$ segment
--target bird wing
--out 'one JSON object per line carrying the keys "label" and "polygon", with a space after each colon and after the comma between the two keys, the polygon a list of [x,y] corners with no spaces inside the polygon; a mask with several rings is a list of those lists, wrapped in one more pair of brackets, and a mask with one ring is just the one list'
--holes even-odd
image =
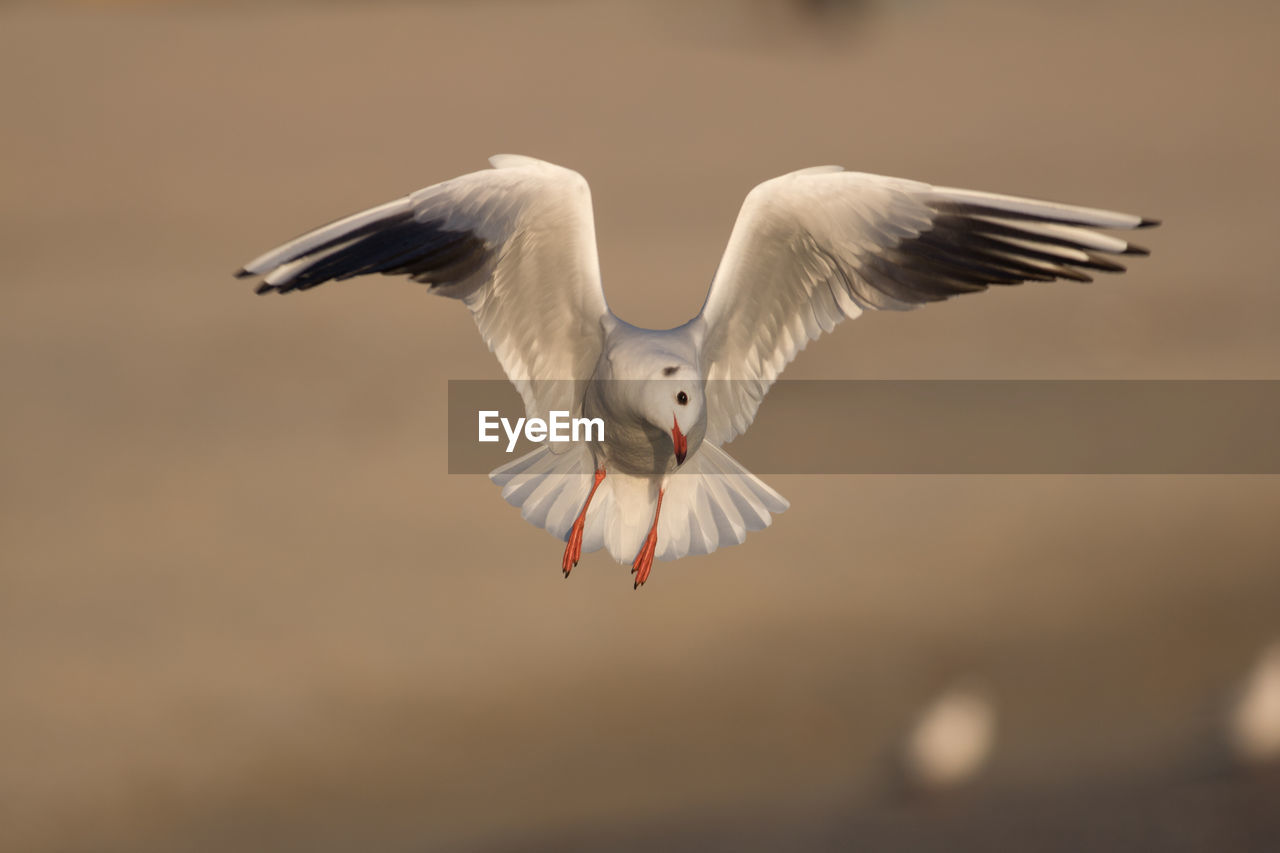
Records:
{"label": "bird wing", "polygon": [[284,293],[367,274],[405,275],[429,285],[432,292],[462,300],[470,310],[482,336],[522,395],[528,416],[546,417],[550,410],[576,411],[580,398],[576,387],[591,375],[602,346],[601,318],[607,311],[601,285],[589,188],[584,178],[573,171],[525,156],[499,155],[489,159],[494,168],[464,175],[311,231],[249,262],[237,276],[263,276],[258,291]]}
{"label": "bird wing", "polygon": [[997,285],[1060,279],[1091,281],[1085,270],[1120,272],[1125,268],[1107,256],[1148,253],[1144,249],[1092,229],[1126,229],[1158,224],[1139,216],[941,186],[826,167],[801,170],[763,183],[752,190],[742,206],[700,316],[703,326],[702,366],[707,378],[708,440],[718,446],[748,428],[769,386],[807,343],[864,310],[900,310]]}

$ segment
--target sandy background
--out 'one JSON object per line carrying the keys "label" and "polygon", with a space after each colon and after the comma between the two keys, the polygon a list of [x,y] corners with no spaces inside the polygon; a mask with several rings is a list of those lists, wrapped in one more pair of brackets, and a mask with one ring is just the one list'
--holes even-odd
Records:
{"label": "sandy background", "polygon": [[[1280,786],[1275,770],[1236,771],[1221,757],[1220,716],[1260,648],[1280,632],[1280,481],[1265,477],[771,477],[793,508],[742,547],[658,567],[638,594],[625,569],[593,554],[564,582],[558,543],[524,523],[483,477],[445,474],[445,382],[501,375],[461,308],[397,280],[367,280],[284,298],[259,298],[229,273],[257,253],[311,226],[483,165],[500,150],[536,155],[578,168],[592,183],[607,296],[617,312],[636,324],[675,325],[697,310],[742,197],[760,179],[819,163],[1139,212],[1167,223],[1144,236],[1154,255],[1095,285],[1026,287],[848,324],[801,355],[788,377],[1280,378],[1280,295],[1273,257],[1280,164],[1280,12],[1272,2],[879,3],[853,15],[760,0],[738,4],[626,3],[11,3],[0,5],[0,252],[5,273],[0,328],[0,847],[44,851],[866,847],[870,849],[1278,849]],[[969,789],[936,802],[898,797],[892,755],[920,705],[957,677],[982,682],[999,706],[999,741],[987,773]]]}

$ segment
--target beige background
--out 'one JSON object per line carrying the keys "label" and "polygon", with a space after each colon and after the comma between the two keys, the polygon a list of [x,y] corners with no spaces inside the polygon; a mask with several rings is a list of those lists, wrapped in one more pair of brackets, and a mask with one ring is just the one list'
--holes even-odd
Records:
{"label": "beige background", "polygon": [[[1277,774],[1228,770],[1219,746],[1220,713],[1264,642],[1280,633],[1280,481],[1265,477],[771,477],[793,508],[743,546],[658,567],[638,594],[625,569],[593,554],[564,582],[558,543],[524,523],[483,478],[445,474],[445,381],[500,376],[463,310],[398,280],[368,280],[264,299],[229,274],[253,255],[311,226],[478,167],[500,150],[536,155],[577,168],[592,182],[607,295],[616,312],[636,324],[675,325],[697,310],[742,196],[759,180],[819,163],[1139,212],[1165,219],[1128,275],[1084,286],[1025,287],[847,324],[800,356],[789,377],[1280,378],[1280,292],[1274,267],[1280,15],[1272,2],[874,3],[852,14],[759,0],[735,4],[633,3],[10,3],[0,7],[0,247],[5,279],[0,324],[0,556],[0,845],[12,850],[439,849],[686,846],[1034,847],[1276,849]],[[987,775],[941,804],[900,798],[890,757],[920,705],[954,678],[977,678],[999,702],[999,742]]]}

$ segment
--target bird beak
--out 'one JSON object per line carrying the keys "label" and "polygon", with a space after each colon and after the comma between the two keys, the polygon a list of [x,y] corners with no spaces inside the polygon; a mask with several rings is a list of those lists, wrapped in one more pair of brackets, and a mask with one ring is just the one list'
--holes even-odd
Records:
{"label": "bird beak", "polygon": [[679,428],[678,421],[673,418],[673,423],[672,436],[677,464],[683,464],[686,458],[688,446],[686,437]]}

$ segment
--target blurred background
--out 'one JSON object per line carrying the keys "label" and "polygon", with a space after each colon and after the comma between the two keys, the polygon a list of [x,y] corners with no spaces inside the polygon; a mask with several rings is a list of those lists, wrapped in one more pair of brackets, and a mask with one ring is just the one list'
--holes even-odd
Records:
{"label": "blurred background", "polygon": [[563,581],[560,544],[524,522],[484,477],[446,474],[446,380],[502,376],[462,308],[397,279],[362,280],[287,297],[260,298],[229,274],[253,256],[310,227],[485,165],[488,154],[517,151],[573,167],[592,182],[606,295],[618,314],[639,325],[674,326],[698,310],[741,200],[756,182],[818,163],[1162,217],[1128,274],[1085,285],[1026,286],[848,323],[801,354],[788,378],[1280,378],[1280,293],[1271,256],[1280,183],[1279,8],[1274,3],[1134,2],[565,2],[11,2],[0,5],[0,241],[5,271],[0,322],[0,848],[36,851],[706,849],[1280,850],[1276,637],[1280,637],[1280,484],[1275,477],[770,476],[793,507],[743,546],[660,565],[638,593],[626,569],[595,553]]}

